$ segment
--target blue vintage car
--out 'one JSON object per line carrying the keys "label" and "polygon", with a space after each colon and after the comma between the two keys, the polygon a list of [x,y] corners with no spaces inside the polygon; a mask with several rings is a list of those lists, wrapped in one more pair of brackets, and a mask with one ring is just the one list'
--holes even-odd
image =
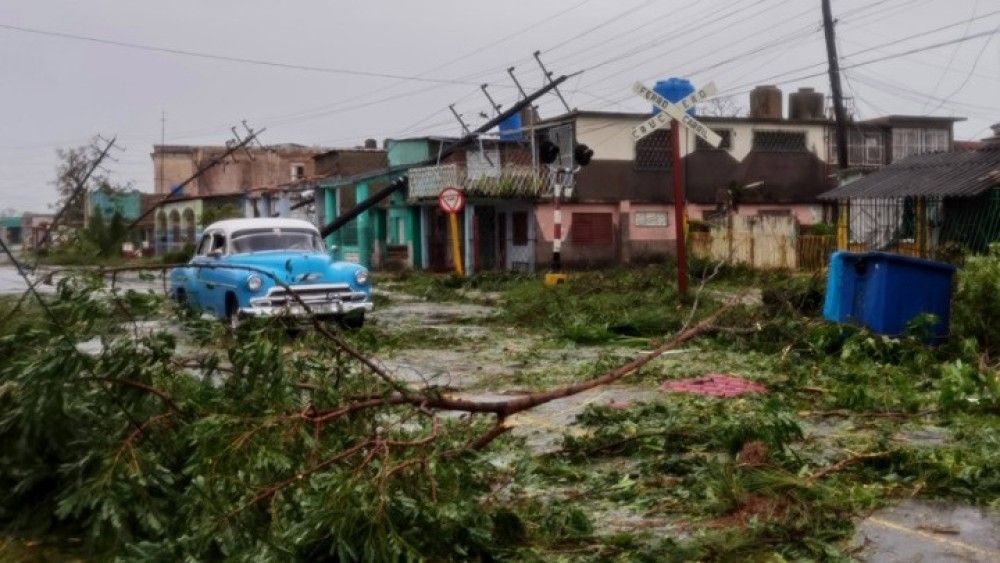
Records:
{"label": "blue vintage car", "polygon": [[245,317],[285,316],[294,319],[306,316],[306,310],[287,290],[293,290],[313,314],[325,319],[336,320],[353,329],[362,326],[366,312],[372,310],[370,273],[361,265],[333,260],[327,252],[317,228],[307,221],[281,218],[256,218],[218,221],[205,228],[189,266],[172,269],[170,275],[170,292],[173,299],[198,307],[235,326]]}

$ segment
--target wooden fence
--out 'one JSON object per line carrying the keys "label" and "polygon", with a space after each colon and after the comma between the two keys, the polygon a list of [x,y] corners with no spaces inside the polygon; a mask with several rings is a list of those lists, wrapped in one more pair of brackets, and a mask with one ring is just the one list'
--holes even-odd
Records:
{"label": "wooden fence", "polygon": [[733,216],[712,224],[708,231],[692,232],[689,237],[691,255],[712,260],[721,260],[736,264],[745,264],[758,269],[820,270],[826,266],[830,255],[836,248],[836,237],[832,235],[800,235],[798,223],[793,217],[775,216]]}

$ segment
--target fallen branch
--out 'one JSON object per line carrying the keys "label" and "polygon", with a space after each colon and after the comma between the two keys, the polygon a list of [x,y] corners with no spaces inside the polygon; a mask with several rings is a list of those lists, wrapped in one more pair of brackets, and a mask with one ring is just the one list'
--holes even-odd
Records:
{"label": "fallen branch", "polygon": [[895,452],[892,450],[870,453],[854,454],[834,464],[821,469],[817,471],[807,479],[808,484],[813,484],[818,480],[830,474],[840,471],[849,466],[862,461],[873,459],[885,458]]}
{"label": "fallen branch", "polygon": [[82,377],[78,380],[87,381],[91,381],[121,385],[144,391],[157,397],[167,406],[172,410],[179,413],[181,409],[169,394],[163,391],[137,381],[116,378],[104,377]]}
{"label": "fallen branch", "polygon": [[438,395],[391,393],[383,397],[373,397],[343,405],[334,409],[325,411],[314,417],[307,417],[312,421],[328,422],[359,411],[387,406],[407,404],[430,409],[460,411],[472,413],[495,414],[499,421],[497,427],[470,443],[470,447],[481,448],[506,431],[501,421],[509,416],[558,399],[578,394],[616,381],[640,369],[661,355],[678,347],[701,334],[709,331],[719,317],[735,306],[738,300],[732,300],[694,326],[682,332],[654,350],[624,365],[588,380],[510,399],[494,401],[481,401]]}

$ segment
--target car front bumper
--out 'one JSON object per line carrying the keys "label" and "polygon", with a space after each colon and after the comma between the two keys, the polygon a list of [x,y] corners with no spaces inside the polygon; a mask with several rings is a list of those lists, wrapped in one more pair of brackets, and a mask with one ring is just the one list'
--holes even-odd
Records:
{"label": "car front bumper", "polygon": [[312,315],[324,317],[344,316],[371,311],[374,307],[367,292],[356,291],[346,284],[305,284],[305,285],[271,287],[264,296],[251,298],[248,307],[240,307],[240,313],[247,316],[262,317],[274,317],[279,316],[302,318]]}
{"label": "car front bumper", "polygon": [[325,303],[310,303],[308,312],[301,304],[292,304],[276,306],[256,305],[240,308],[240,313],[248,316],[261,317],[275,317],[279,316],[296,317],[306,317],[310,314],[317,316],[344,316],[373,310],[373,305],[370,301],[360,302],[348,302],[334,301]]}

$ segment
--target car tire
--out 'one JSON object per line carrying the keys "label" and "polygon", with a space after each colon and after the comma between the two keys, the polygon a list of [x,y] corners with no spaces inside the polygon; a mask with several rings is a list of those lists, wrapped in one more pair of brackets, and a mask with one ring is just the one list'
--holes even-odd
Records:
{"label": "car tire", "polygon": [[365,320],[365,316],[363,312],[350,315],[346,315],[339,318],[339,323],[344,329],[351,330],[358,330],[364,327]]}
{"label": "car tire", "polygon": [[238,330],[243,320],[243,314],[240,312],[238,302],[233,294],[227,294],[226,301],[226,322],[230,329],[234,331]]}

